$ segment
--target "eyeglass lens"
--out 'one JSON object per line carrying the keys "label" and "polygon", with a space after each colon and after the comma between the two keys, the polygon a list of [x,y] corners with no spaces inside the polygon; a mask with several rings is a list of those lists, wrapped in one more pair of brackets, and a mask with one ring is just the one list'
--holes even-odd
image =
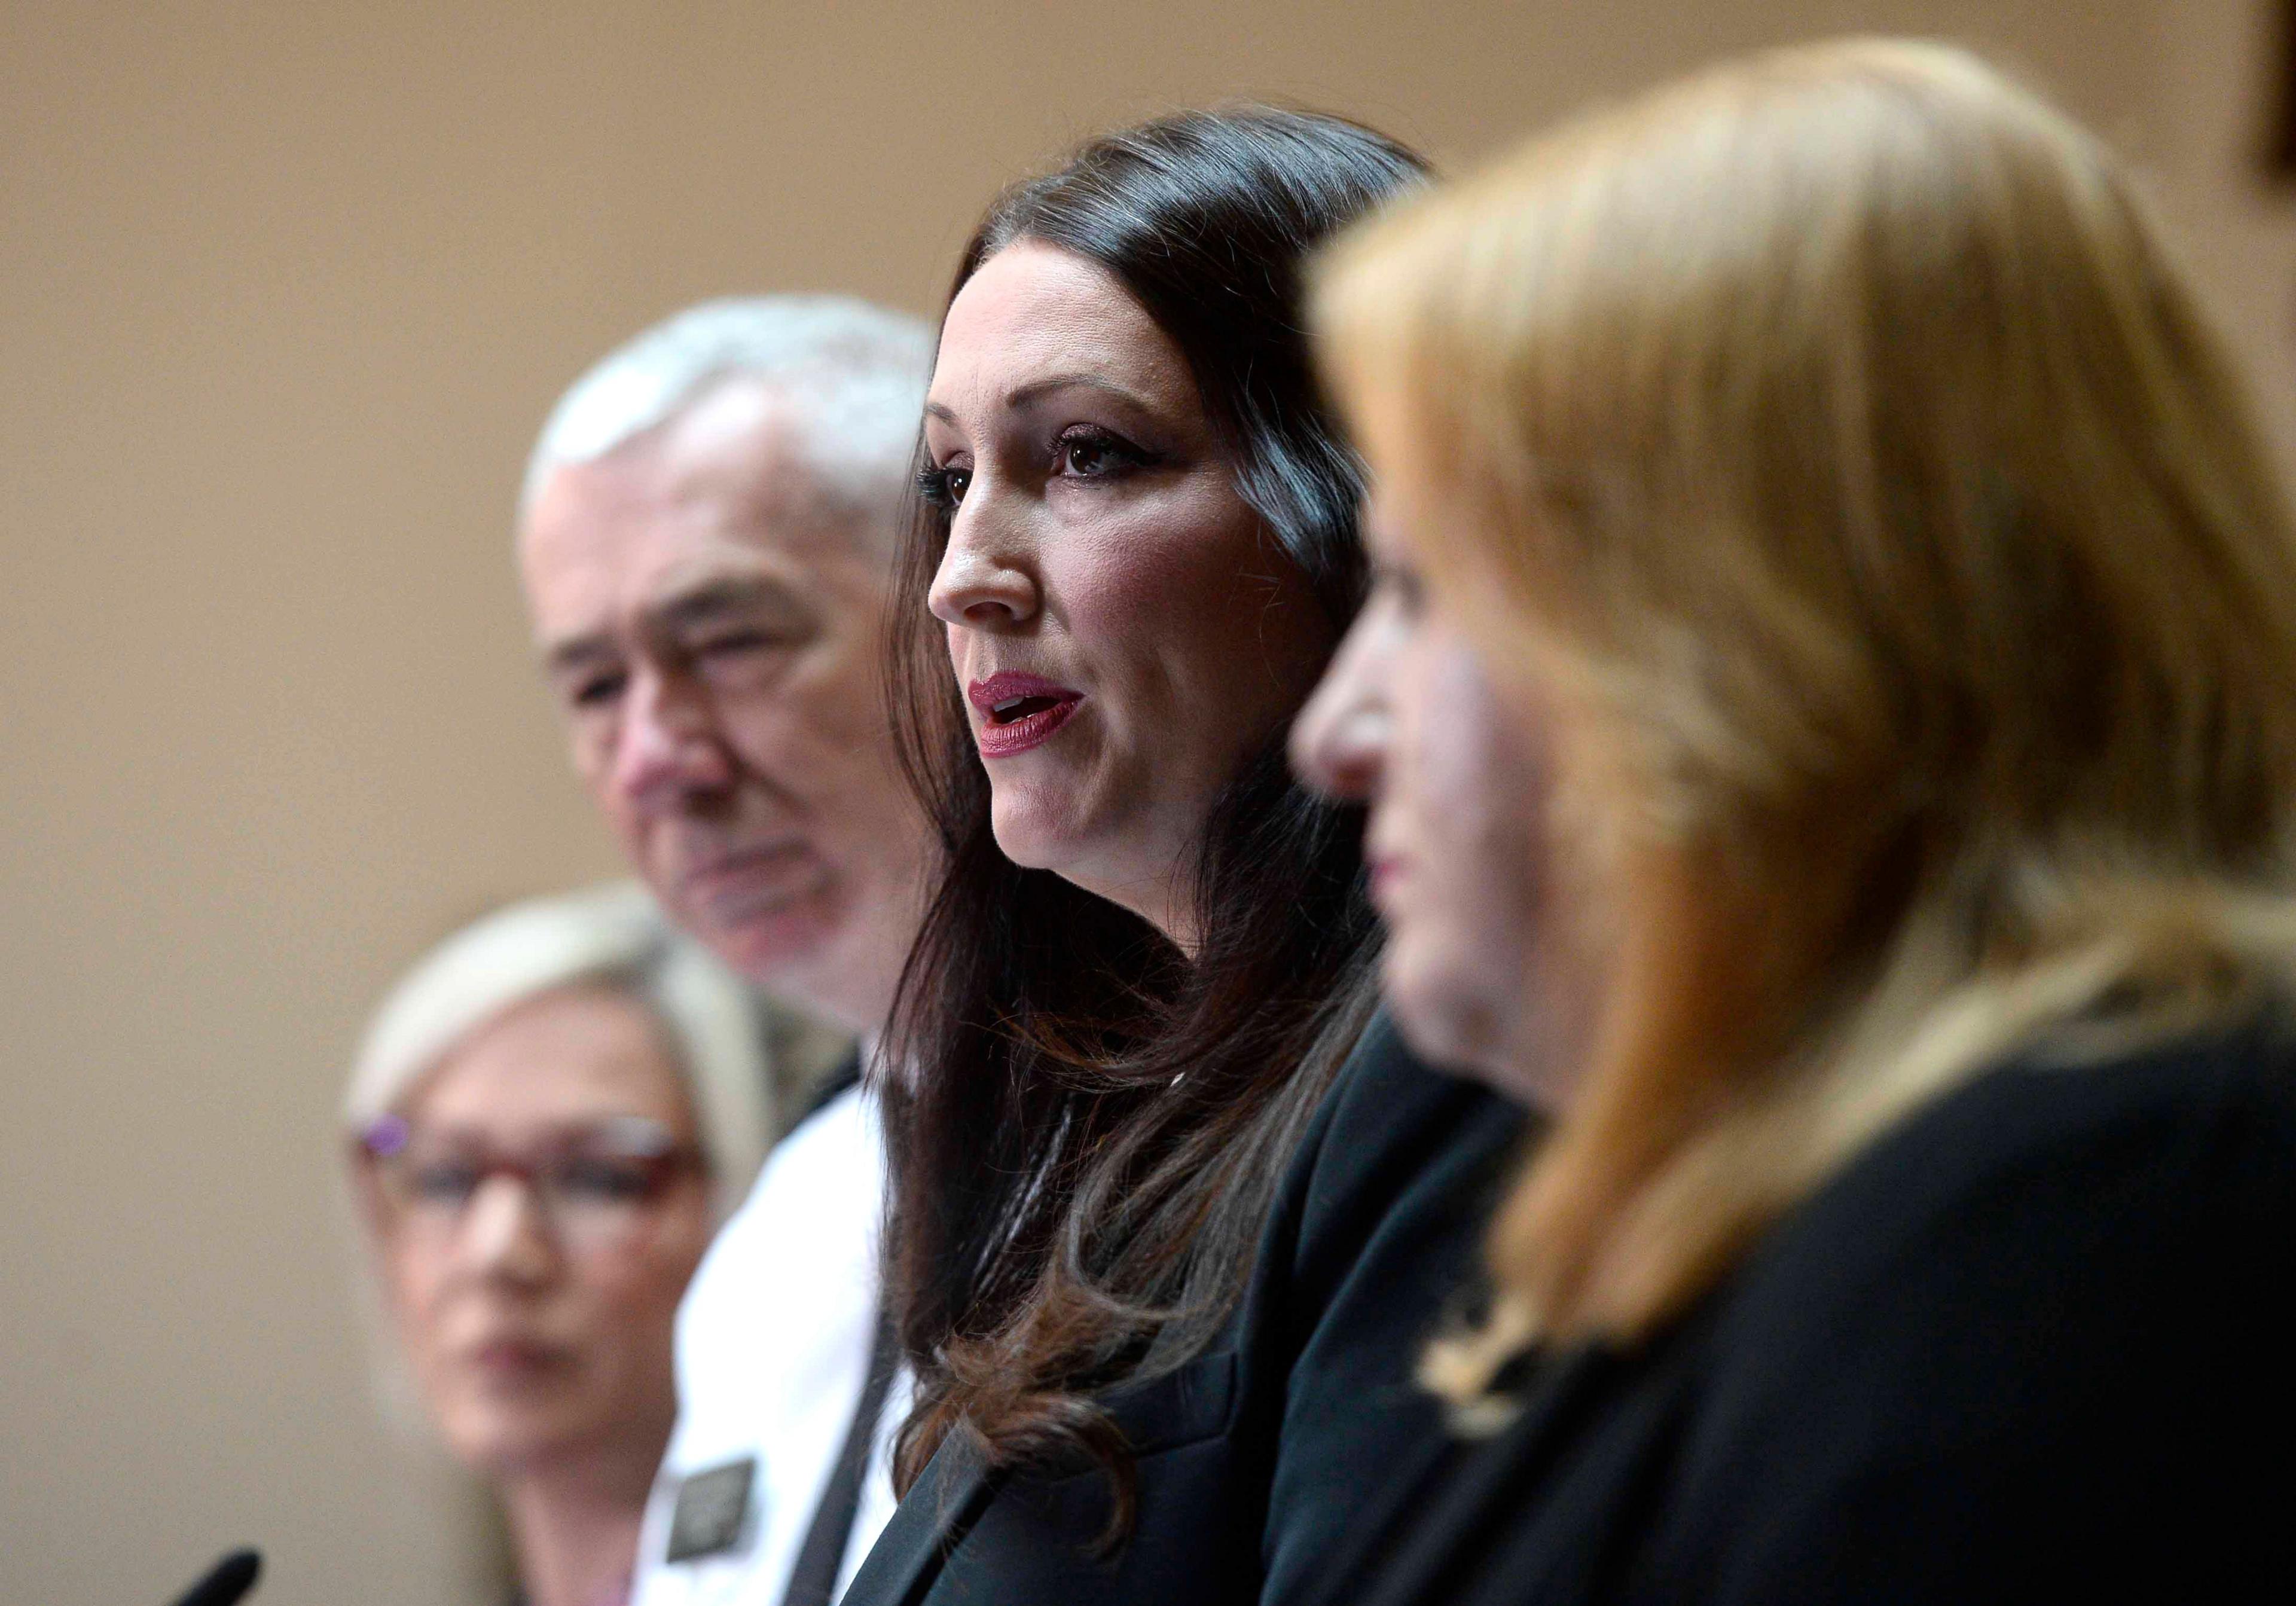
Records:
{"label": "eyeglass lens", "polygon": [[393,1117],[391,1125],[379,1121],[364,1140],[391,1203],[406,1225],[431,1234],[457,1231],[480,1190],[495,1176],[510,1176],[521,1182],[550,1226],[570,1242],[588,1244],[619,1239],[642,1222],[698,1160],[698,1154],[659,1123],[640,1118],[624,1118],[569,1133],[556,1142],[526,1153],[506,1152],[455,1134],[430,1134]]}

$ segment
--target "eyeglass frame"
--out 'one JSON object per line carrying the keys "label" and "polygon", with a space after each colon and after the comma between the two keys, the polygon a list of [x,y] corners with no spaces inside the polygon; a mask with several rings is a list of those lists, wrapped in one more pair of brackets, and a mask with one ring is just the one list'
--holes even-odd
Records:
{"label": "eyeglass frame", "polygon": [[[374,1187],[376,1203],[390,1214],[390,1228],[428,1217],[436,1236],[449,1242],[466,1230],[471,1209],[489,1181],[504,1176],[518,1182],[538,1222],[561,1248],[570,1251],[596,1251],[621,1247],[667,1199],[675,1184],[683,1179],[706,1180],[710,1171],[708,1154],[696,1141],[676,1139],[665,1124],[650,1117],[618,1115],[570,1127],[557,1140],[512,1153],[487,1142],[457,1147],[453,1155],[475,1172],[465,1197],[449,1207],[426,1203],[394,1184],[389,1175],[421,1135],[417,1124],[395,1112],[384,1112],[352,1135],[352,1149]],[[583,1159],[643,1163],[658,1169],[644,1196],[619,1202],[622,1218],[611,1232],[570,1230],[560,1191],[547,1178],[552,1168]],[[645,1144],[615,1151],[584,1153],[581,1145],[602,1130],[644,1128]]]}

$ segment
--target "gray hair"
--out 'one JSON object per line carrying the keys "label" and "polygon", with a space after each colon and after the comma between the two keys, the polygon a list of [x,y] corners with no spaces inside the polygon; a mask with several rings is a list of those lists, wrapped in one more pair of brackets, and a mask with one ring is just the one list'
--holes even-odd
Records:
{"label": "gray hair", "polygon": [[437,946],[397,984],[373,1016],[356,1059],[342,1110],[346,1126],[354,1135],[406,1100],[424,1077],[472,1033],[522,1003],[564,987],[593,984],[619,987],[650,1011],[675,1051],[696,1118],[699,1140],[709,1167],[713,1214],[720,1221],[738,1204],[760,1165],[775,1127],[775,1089],[763,1004],[746,984],[668,923],[646,891],[635,882],[618,883],[519,903],[484,917]]}
{"label": "gray hair", "polygon": [[863,509],[883,505],[897,490],[914,449],[935,343],[924,321],[850,297],[777,295],[711,299],[673,315],[620,346],[578,379],[553,409],[530,457],[521,492],[521,513],[552,468],[594,460],[665,422],[720,381],[739,376],[761,381],[797,406],[821,487]]}

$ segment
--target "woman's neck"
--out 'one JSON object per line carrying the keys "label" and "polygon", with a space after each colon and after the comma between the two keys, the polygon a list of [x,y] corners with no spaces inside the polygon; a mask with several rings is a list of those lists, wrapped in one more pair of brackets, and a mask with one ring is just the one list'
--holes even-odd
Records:
{"label": "woman's neck", "polygon": [[614,1457],[610,1461],[590,1458],[533,1469],[505,1479],[501,1489],[528,1606],[623,1606],[627,1599],[653,1467],[636,1465],[634,1458]]}
{"label": "woman's neck", "polygon": [[1192,961],[1198,956],[1202,935],[1195,906],[1195,843],[1167,858],[1160,855],[1151,860],[1161,868],[1119,873],[1101,866],[1060,868],[1055,873],[1085,891],[1109,901],[1146,921]]}

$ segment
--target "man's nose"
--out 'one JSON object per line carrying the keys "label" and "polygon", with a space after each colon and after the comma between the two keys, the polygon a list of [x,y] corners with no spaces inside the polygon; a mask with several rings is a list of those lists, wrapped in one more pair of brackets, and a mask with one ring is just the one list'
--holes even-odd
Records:
{"label": "man's nose", "polygon": [[1292,726],[1288,750],[1294,772],[1308,785],[1337,800],[1367,800],[1376,793],[1382,776],[1393,728],[1384,689],[1378,630],[1374,622],[1359,618]]}
{"label": "man's nose", "polygon": [[1021,531],[993,487],[981,476],[952,521],[950,537],[929,593],[929,607],[935,617],[950,626],[994,631],[1011,628],[1032,619],[1042,610],[1042,592]]}
{"label": "man's nose", "polygon": [[633,675],[625,694],[611,775],[614,791],[625,803],[637,807],[661,807],[726,787],[734,778],[733,762],[719,735],[714,711],[704,690],[682,676],[644,668]]}
{"label": "man's nose", "polygon": [[559,1262],[559,1247],[532,1184],[518,1177],[496,1174],[481,1184],[467,1207],[463,1225],[464,1251],[472,1266],[486,1276],[527,1284],[546,1281]]}

